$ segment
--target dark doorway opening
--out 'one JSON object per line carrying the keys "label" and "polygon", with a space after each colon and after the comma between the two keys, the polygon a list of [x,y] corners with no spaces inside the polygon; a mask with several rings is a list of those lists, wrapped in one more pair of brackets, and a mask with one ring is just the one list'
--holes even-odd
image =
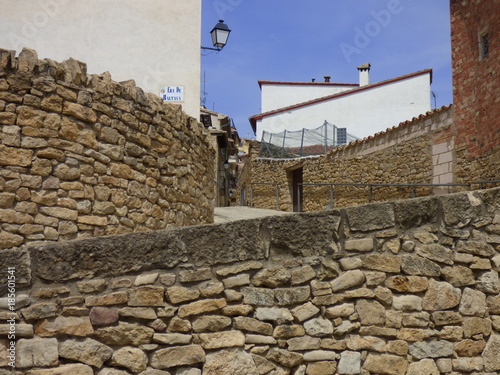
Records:
{"label": "dark doorway opening", "polygon": [[292,183],[292,190],[293,212],[302,212],[303,204],[303,186],[298,184],[303,184],[303,168],[301,167],[291,171]]}

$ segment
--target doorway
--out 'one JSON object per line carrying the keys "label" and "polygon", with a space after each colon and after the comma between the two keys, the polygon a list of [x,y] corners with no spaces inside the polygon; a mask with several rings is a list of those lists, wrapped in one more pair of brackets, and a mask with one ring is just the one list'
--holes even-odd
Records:
{"label": "doorway", "polygon": [[293,212],[302,212],[303,204],[303,186],[298,184],[303,184],[303,167],[301,167],[291,171],[292,187],[292,192]]}

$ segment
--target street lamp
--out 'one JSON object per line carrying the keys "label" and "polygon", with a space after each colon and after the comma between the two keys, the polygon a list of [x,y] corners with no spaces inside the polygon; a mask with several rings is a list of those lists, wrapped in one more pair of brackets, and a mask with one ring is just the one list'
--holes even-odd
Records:
{"label": "street lamp", "polygon": [[226,44],[231,31],[228,27],[223,20],[219,20],[219,23],[211,30],[212,41],[215,48],[209,47],[201,47],[202,50],[213,50],[218,52],[221,51]]}

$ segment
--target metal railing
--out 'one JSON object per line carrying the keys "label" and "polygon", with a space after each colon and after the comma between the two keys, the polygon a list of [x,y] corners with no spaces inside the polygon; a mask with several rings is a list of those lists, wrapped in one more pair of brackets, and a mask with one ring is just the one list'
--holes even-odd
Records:
{"label": "metal railing", "polygon": [[273,185],[275,186],[276,194],[276,210],[279,210],[279,183],[263,183],[254,182],[250,183],[250,207],[253,207],[253,185]]}
{"label": "metal railing", "polygon": [[479,185],[479,189],[484,189],[489,184],[495,183],[496,184],[500,183],[500,180],[491,180],[487,181],[480,181],[468,183],[454,183],[440,184],[426,183],[402,184],[380,183],[298,183],[297,185],[298,212],[302,212],[301,190],[303,191],[303,186],[330,186],[330,209],[333,209],[334,205],[334,186],[351,186],[368,187],[368,201],[370,204],[373,200],[373,189],[377,187],[411,187],[412,191],[411,198],[416,198],[417,187],[465,187],[469,190],[472,190],[472,185]]}

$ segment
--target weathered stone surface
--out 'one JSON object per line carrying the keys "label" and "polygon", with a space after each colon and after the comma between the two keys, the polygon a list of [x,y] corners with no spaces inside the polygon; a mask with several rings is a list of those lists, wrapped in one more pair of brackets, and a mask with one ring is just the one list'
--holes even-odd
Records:
{"label": "weathered stone surface", "polygon": [[461,315],[457,312],[451,311],[437,311],[432,313],[432,319],[435,325],[438,326],[453,324],[461,323],[463,319]]}
{"label": "weathered stone surface", "polygon": [[452,359],[452,365],[453,369],[457,372],[464,372],[469,373],[475,371],[482,371],[484,368],[484,362],[483,358],[479,357],[464,357],[460,358]]}
{"label": "weathered stone surface", "polygon": [[309,351],[303,354],[303,360],[307,362],[324,361],[334,361],[339,358],[337,353],[333,351],[321,350],[312,350],[314,351]]}
{"label": "weathered stone surface", "polygon": [[255,316],[258,319],[264,321],[272,321],[278,324],[282,324],[284,323],[293,321],[293,317],[289,310],[284,308],[278,308],[272,307],[274,308],[257,308]]}
{"label": "weathered stone surface", "polygon": [[291,279],[290,281],[292,285],[296,285],[304,283],[309,281],[315,278],[316,277],[316,273],[312,267],[308,265],[298,269],[292,270],[291,273]]}
{"label": "weathered stone surface", "polygon": [[190,332],[191,328],[192,328],[191,324],[189,320],[181,319],[178,317],[173,317],[170,321],[168,325],[167,330],[170,332],[178,332],[185,333]]}
{"label": "weathered stone surface", "polygon": [[446,310],[452,308],[456,306],[460,303],[461,296],[461,292],[459,288],[454,288],[451,284],[444,282],[438,282],[432,279],[429,282],[429,287],[424,297],[423,298],[422,303],[424,310],[429,310],[433,311],[438,310]]}
{"label": "weathered stone surface", "polygon": [[245,262],[236,264],[228,267],[224,267],[216,271],[216,274],[223,277],[233,274],[237,274],[243,272],[260,269],[263,268],[263,263],[262,263],[258,261],[252,261],[248,262]]}
{"label": "weathered stone surface", "polygon": [[308,375],[334,375],[336,372],[336,362],[334,361],[320,361],[316,362],[308,363],[306,373]]}
{"label": "weathered stone surface", "polygon": [[[214,298],[218,296],[224,292],[224,284],[218,281],[208,281],[206,282],[201,284],[198,289],[199,289],[200,295],[205,298]],[[241,300],[242,296],[243,295],[239,294],[241,295]]]}
{"label": "weathered stone surface", "polygon": [[156,369],[167,369],[173,367],[195,365],[199,363],[204,363],[206,358],[205,353],[201,346],[197,345],[188,345],[184,346],[179,346],[158,350],[154,352],[151,358],[150,365]]}
{"label": "weathered stone surface", "polygon": [[62,365],[57,368],[34,370],[29,371],[26,375],[94,375],[94,371],[93,371],[92,367],[82,364],[70,364],[68,365]]}
{"label": "weathered stone surface", "polygon": [[411,363],[408,368],[406,375],[440,375],[440,372],[435,362],[431,359],[423,359],[419,361]]}
{"label": "weathered stone surface", "polygon": [[461,266],[455,266],[453,267],[446,267],[442,269],[442,274],[445,280],[454,286],[459,287],[471,285],[475,284],[476,282],[473,272],[469,268]]}
{"label": "weathered stone surface", "polygon": [[90,307],[95,306],[106,306],[123,304],[127,303],[128,299],[127,292],[115,292],[110,294],[95,296],[90,296],[86,297],[85,302],[86,306]]}
{"label": "weathered stone surface", "polygon": [[418,296],[412,295],[402,295],[400,296],[395,296],[393,299],[393,308],[397,310],[406,311],[422,311],[422,298]]}
{"label": "weathered stone surface", "polygon": [[122,367],[126,368],[134,373],[139,373],[143,371],[147,368],[148,359],[145,353],[141,350],[137,348],[131,347],[122,347],[114,352],[111,358],[108,363],[113,366]]}
{"label": "weathered stone surface", "polygon": [[362,368],[372,373],[378,374],[391,375],[405,375],[408,365],[406,359],[398,356],[384,354],[380,355],[376,354],[369,354]]}
{"label": "weathered stone surface", "polygon": [[92,325],[96,326],[107,325],[112,324],[119,320],[119,316],[118,309],[114,308],[93,307],[90,311],[89,317]]}
{"label": "weathered stone surface", "polygon": [[477,340],[466,339],[455,344],[454,349],[458,356],[463,357],[471,357],[480,356],[486,346],[486,342],[483,340],[475,341]]}
{"label": "weathered stone surface", "polygon": [[490,335],[492,330],[492,325],[491,320],[475,317],[471,317],[469,318],[464,318],[462,325],[463,329],[463,336],[466,338],[470,338],[476,335],[482,335],[486,337]]}
{"label": "weathered stone surface", "polygon": [[428,244],[417,248],[416,254],[420,256],[439,263],[443,263],[449,265],[453,265],[453,251],[439,244]]}
{"label": "weathered stone surface", "polygon": [[368,231],[384,229],[393,227],[395,223],[394,209],[391,204],[377,204],[376,209],[371,208],[374,206],[368,205],[349,208],[345,209],[351,230],[356,231]]}
{"label": "weathered stone surface", "polygon": [[53,317],[57,315],[58,311],[58,306],[54,303],[40,303],[29,306],[20,312],[27,321],[36,320]]}
{"label": "weathered stone surface", "polygon": [[[193,323],[192,327],[195,332],[215,332],[224,330],[232,324],[232,320],[228,317],[215,315],[210,315],[206,316],[201,316],[196,319]],[[244,317],[238,317],[234,319],[242,318]]]}
{"label": "weathered stone surface", "polygon": [[64,334],[76,336],[88,336],[95,332],[88,317],[70,317],[58,316],[56,317],[37,321],[35,328],[35,333],[42,337],[49,337]]}
{"label": "weathered stone surface", "polygon": [[410,255],[406,255],[402,257],[401,271],[406,274],[410,275],[425,276],[432,277],[436,277],[440,276],[441,272],[441,268],[435,263],[429,260],[416,256]]}
{"label": "weathered stone surface", "polygon": [[262,322],[258,320],[252,318],[242,317],[235,317],[234,320],[234,328],[240,330],[258,333],[264,335],[272,335],[273,331],[273,327],[271,324]]}
{"label": "weathered stone surface", "polygon": [[120,316],[127,317],[131,317],[141,319],[148,319],[152,320],[157,318],[157,314],[154,309],[155,308],[147,307],[125,307],[118,310],[119,317]]}
{"label": "weathered stone surface", "polygon": [[281,349],[275,348],[271,348],[267,354],[266,358],[271,361],[279,364],[287,368],[291,368],[300,365],[303,361],[303,355]]}
{"label": "weathered stone surface", "polygon": [[345,303],[343,304],[328,308],[325,311],[325,317],[330,319],[334,319],[340,317],[348,317],[355,313],[354,303]]}
{"label": "weathered stone surface", "polygon": [[33,151],[28,149],[15,148],[13,147],[8,147],[4,145],[0,145],[0,165],[9,165],[27,167],[31,165],[32,161]]}
{"label": "weathered stone surface", "polygon": [[310,294],[310,286],[302,286],[304,287],[286,288],[280,288],[274,289],[274,294],[275,300],[278,306],[292,305],[296,304],[303,303],[309,300]]}
{"label": "weathered stone surface", "polygon": [[291,312],[294,317],[298,322],[302,322],[315,316],[319,311],[320,313],[320,309],[310,302],[309,302],[305,304],[297,307],[291,310]]}
{"label": "weathered stone surface", "polygon": [[363,267],[373,270],[384,272],[395,273],[399,273],[401,269],[401,262],[400,258],[389,255],[377,254],[369,254],[363,262]]}
{"label": "weathered stone surface", "polygon": [[200,294],[199,290],[182,287],[174,286],[166,290],[167,295],[171,303],[176,304],[194,300],[199,298]]}
{"label": "weathered stone surface", "polygon": [[486,293],[491,294],[496,294],[496,295],[500,293],[500,279],[497,271],[492,270],[492,271],[485,272],[480,275],[477,280],[476,288]]}
{"label": "weathered stone surface", "polygon": [[470,288],[465,288],[462,294],[459,311],[462,315],[484,316],[486,312],[486,295],[480,291],[475,290]]}
{"label": "weathered stone surface", "polygon": [[203,333],[199,335],[200,343],[204,350],[215,349],[235,347],[240,347],[244,346],[245,342],[245,338],[244,334],[240,331],[222,331],[224,332],[208,333]]}
{"label": "weathered stone surface", "polygon": [[190,270],[184,270],[180,272],[179,273],[179,279],[182,283],[197,282],[201,281],[210,280],[212,277],[212,272],[210,268],[200,268],[202,269]]}
{"label": "weathered stone surface", "polygon": [[454,348],[453,343],[443,340],[438,341],[428,342],[416,342],[409,345],[409,350],[410,354],[416,358],[420,359],[427,358],[434,358],[447,357],[452,355]]}
{"label": "weathered stone surface", "polygon": [[370,238],[365,238],[363,239],[355,239],[347,240],[345,244],[345,250],[348,251],[368,252],[373,250],[374,246],[374,240]]}
{"label": "weathered stone surface", "polygon": [[282,286],[289,282],[291,278],[291,274],[286,268],[282,266],[277,265],[272,267],[266,268],[258,272],[252,279],[252,284],[258,287],[262,286],[265,287],[274,288]]}
{"label": "weathered stone surface", "polygon": [[482,358],[484,359],[484,366],[486,371],[500,371],[500,335],[496,333],[491,335],[482,354]]}
{"label": "weathered stone surface", "polygon": [[206,361],[203,367],[203,373],[207,375],[229,374],[236,375],[258,375],[260,374],[254,361],[251,354],[249,354],[241,350],[234,349],[230,350],[222,350],[206,355]]}
{"label": "weathered stone surface", "polygon": [[248,287],[246,288],[242,288],[241,291],[243,295],[244,299],[244,303],[252,305],[263,306],[272,306],[274,303],[274,294],[273,290],[268,289],[264,288],[258,288]]}
{"label": "weathered stone surface", "polygon": [[485,242],[479,241],[459,241],[457,245],[457,251],[460,252],[471,254],[478,256],[487,257],[491,257],[495,255],[495,251],[493,247],[489,244]]}
{"label": "weathered stone surface", "polygon": [[128,302],[127,302],[129,306],[164,306],[164,298],[163,300],[164,292],[164,288],[160,286],[145,285],[133,288],[128,291]]}
{"label": "weathered stone surface", "polygon": [[190,344],[192,340],[192,336],[191,335],[176,333],[165,333],[167,334],[159,333],[155,333],[153,337],[153,342],[161,344],[173,346],[174,345],[185,345]]}
{"label": "weathered stone surface", "polygon": [[88,339],[72,340],[67,340],[59,344],[59,355],[63,358],[69,359],[81,362],[85,364],[99,368],[113,355],[113,349],[93,339],[87,338]]}
{"label": "weathered stone surface", "polygon": [[303,326],[301,325],[295,324],[293,325],[280,325],[274,328],[273,335],[273,337],[281,339],[287,339],[295,337],[303,336],[305,335],[305,331]]}
{"label": "weathered stone surface", "polygon": [[246,335],[245,336],[245,344],[247,345],[251,344],[260,345],[276,345],[278,341],[271,336],[257,335],[252,334],[248,334]]}
{"label": "weathered stone surface", "polygon": [[231,277],[227,278],[223,280],[223,284],[225,288],[236,288],[250,284],[250,275],[246,274],[241,274]]}
{"label": "weathered stone surface", "polygon": [[57,339],[21,339],[17,342],[15,358],[16,358],[16,368],[47,367],[56,366],[58,363],[58,356],[59,356]]}
{"label": "weathered stone surface", "polygon": [[150,328],[141,325],[122,322],[119,322],[118,326],[100,328],[96,330],[93,337],[106,345],[115,345],[119,346],[126,345],[136,346],[150,343],[154,334],[154,330]]}
{"label": "weathered stone surface", "polygon": [[403,276],[400,275],[387,278],[384,285],[391,289],[395,290],[399,292],[405,292],[416,293],[425,291],[428,287],[428,279],[424,277],[416,276]]}
{"label": "weathered stone surface", "polygon": [[394,210],[396,223],[404,230],[421,226],[425,224],[430,224],[435,223],[438,219],[439,210],[440,204],[438,199],[434,197],[429,198],[419,198],[408,200],[396,201]]}
{"label": "weathered stone surface", "polygon": [[361,353],[352,351],[343,351],[340,356],[340,359],[338,365],[338,374],[347,374],[352,375],[361,373]]}
{"label": "weathered stone surface", "polygon": [[259,355],[254,355],[252,356],[258,372],[260,374],[264,374],[268,373],[273,370],[276,369],[276,365]]}
{"label": "weathered stone surface", "polygon": [[334,330],[332,322],[330,320],[321,318],[315,318],[317,319],[312,319],[304,323],[304,328],[308,335],[316,337],[323,337],[332,334]]}
{"label": "weathered stone surface", "polygon": [[184,305],[180,307],[178,313],[179,317],[183,318],[191,316],[196,315],[218,311],[227,305],[226,299],[205,299],[207,300],[202,300],[190,303],[191,304]]}
{"label": "weathered stone surface", "polygon": [[288,349],[292,351],[296,351],[313,350],[321,348],[321,340],[322,339],[308,336],[298,337],[287,340]]}
{"label": "weathered stone surface", "polygon": [[24,241],[24,238],[21,236],[3,231],[0,231],[0,250],[7,249],[21,245]]}
{"label": "weathered stone surface", "polygon": [[331,287],[333,292],[336,292],[348,289],[353,287],[358,286],[363,284],[365,280],[365,276],[363,272],[359,270],[351,270],[353,271],[348,271],[343,274],[339,277],[331,282]]}
{"label": "weathered stone surface", "polygon": [[356,311],[359,317],[361,324],[366,325],[373,325],[377,326],[384,325],[386,321],[386,311],[383,305],[378,302],[373,300],[369,300],[361,299],[356,302]]}

